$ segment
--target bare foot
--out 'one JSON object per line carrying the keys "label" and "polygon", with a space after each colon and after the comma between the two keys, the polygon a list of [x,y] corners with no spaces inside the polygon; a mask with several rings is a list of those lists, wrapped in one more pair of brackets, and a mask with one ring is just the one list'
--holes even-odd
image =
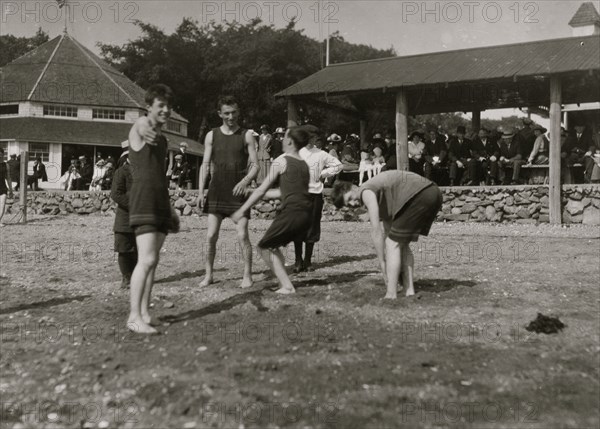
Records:
{"label": "bare foot", "polygon": [[199,287],[205,287],[213,283],[213,277],[211,276],[205,276],[201,282],[200,281]]}
{"label": "bare foot", "polygon": [[279,289],[275,291],[275,293],[282,294],[293,294],[295,293],[295,289],[293,288],[279,288]]}
{"label": "bare foot", "polygon": [[414,288],[408,288],[406,291],[406,295],[407,297],[415,295],[415,293]]}
{"label": "bare foot", "polygon": [[253,282],[251,278],[247,277],[244,277],[241,284],[240,285],[241,288],[246,289],[244,288],[249,288],[253,286]]}
{"label": "bare foot", "polygon": [[134,319],[132,320],[128,320],[127,325],[127,329],[132,332],[136,333],[149,335],[158,334],[159,332],[155,329],[140,319]]}
{"label": "bare foot", "polygon": [[385,299],[396,300],[397,298],[397,294],[386,293],[385,297],[383,298]]}
{"label": "bare foot", "polygon": [[151,326],[158,326],[158,324],[150,315],[146,314],[142,314],[141,317],[143,322]]}

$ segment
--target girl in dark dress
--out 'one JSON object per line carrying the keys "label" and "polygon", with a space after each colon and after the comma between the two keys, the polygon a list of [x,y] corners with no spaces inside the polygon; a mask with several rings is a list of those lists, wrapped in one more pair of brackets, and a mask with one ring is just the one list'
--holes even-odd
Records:
{"label": "girl in dark dress", "polygon": [[[281,209],[258,245],[262,257],[277,278],[280,286],[276,293],[289,294],[296,292],[284,267],[284,257],[280,249],[295,240],[302,240],[311,222],[312,201],[308,189],[310,178],[308,166],[298,152],[303,147],[307,145],[310,137],[307,131],[299,127],[292,127],[286,132],[282,145],[284,154],[274,160],[269,173],[259,188],[255,190],[241,208],[230,217],[236,223],[244,217],[244,212],[248,210],[262,198],[269,199],[281,198]],[[268,189],[279,180],[279,189]]]}

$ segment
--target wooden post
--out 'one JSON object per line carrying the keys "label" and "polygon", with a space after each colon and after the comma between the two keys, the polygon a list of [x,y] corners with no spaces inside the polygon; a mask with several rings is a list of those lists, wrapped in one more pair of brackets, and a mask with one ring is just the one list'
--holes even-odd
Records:
{"label": "wooden post", "polygon": [[364,142],[367,141],[367,122],[365,119],[361,119],[360,122],[360,135],[361,147]]}
{"label": "wooden post", "polygon": [[287,107],[288,113],[287,111],[288,115],[287,127],[289,128],[291,127],[300,125],[300,120],[296,103],[292,98],[289,98],[288,101],[288,109]]}
{"label": "wooden post", "polygon": [[20,169],[20,176],[19,180],[20,182],[20,186],[19,195],[22,213],[22,222],[27,224],[27,204],[28,170],[28,161],[29,155],[28,151],[23,151],[25,152],[21,152]]}
{"label": "wooden post", "polygon": [[562,99],[561,82],[559,76],[552,76],[550,80],[550,148],[549,175],[549,199],[550,223],[555,224],[560,224],[562,220],[561,193],[561,162],[560,153],[561,117],[561,105]]}
{"label": "wooden post", "polygon": [[477,133],[481,127],[481,111],[475,109],[472,113],[472,122],[471,126],[474,133]]}
{"label": "wooden post", "polygon": [[399,170],[403,170],[408,171],[409,167],[408,148],[408,106],[406,93],[405,89],[400,89],[396,94],[396,113],[395,117],[396,139],[396,146],[397,168]]}

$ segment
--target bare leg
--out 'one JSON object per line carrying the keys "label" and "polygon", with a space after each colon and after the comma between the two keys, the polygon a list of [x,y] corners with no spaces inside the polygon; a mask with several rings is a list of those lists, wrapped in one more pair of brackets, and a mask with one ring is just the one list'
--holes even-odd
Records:
{"label": "bare leg", "polygon": [[[0,221],[1,221],[2,218],[4,214],[6,198],[7,197],[5,193],[4,195],[0,195]],[[0,226],[4,226],[1,222],[0,223]]]}
{"label": "bare leg", "polygon": [[406,296],[412,296],[415,294],[414,289],[413,279],[414,261],[414,257],[412,251],[411,251],[409,242],[402,244],[402,264],[401,268],[402,274],[402,282],[406,290]]}
{"label": "bare leg", "polygon": [[385,241],[386,253],[386,272],[388,281],[387,288],[386,299],[397,299],[397,288],[401,265],[401,247],[399,243],[386,237]]}
{"label": "bare leg", "polygon": [[206,245],[207,254],[206,252],[205,276],[199,286],[204,287],[213,283],[213,274],[214,262],[216,254],[216,246],[223,217],[212,214],[208,214],[207,236]]}
{"label": "bare leg", "polygon": [[[157,233],[153,232],[144,234],[136,237],[138,252],[138,261],[132,275],[130,293],[130,314],[127,323],[127,328],[135,333],[153,334],[158,332],[143,320],[142,313],[144,306],[145,294],[148,293],[148,300],[150,291],[146,291],[148,283],[148,278],[155,268],[158,261],[158,254],[160,250],[158,244],[163,242],[164,238],[164,234]],[[147,314],[147,306],[145,309]]]}
{"label": "bare leg", "polygon": [[157,241],[156,264],[149,274],[146,283],[142,299],[141,308],[141,315],[144,322],[150,325],[153,325],[153,321],[149,313],[150,300],[151,294],[153,287],[156,268],[158,264],[160,251],[166,237],[164,234],[158,234]]}
{"label": "bare leg", "polygon": [[253,285],[252,274],[252,247],[249,239],[248,226],[248,218],[242,218],[236,226],[238,239],[244,260],[244,272],[242,282],[240,286],[243,288],[248,288]]}
{"label": "bare leg", "polygon": [[278,280],[280,287],[276,292],[282,294],[288,294],[295,293],[295,290],[286,272],[284,262],[284,257],[282,253],[279,249],[260,249],[261,256],[274,273]]}

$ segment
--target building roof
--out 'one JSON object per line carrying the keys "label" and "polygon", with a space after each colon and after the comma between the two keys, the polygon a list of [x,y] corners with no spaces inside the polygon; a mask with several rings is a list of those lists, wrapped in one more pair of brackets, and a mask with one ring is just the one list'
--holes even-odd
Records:
{"label": "building roof", "polygon": [[586,2],[581,4],[579,8],[568,24],[573,27],[585,26],[588,25],[600,24],[600,16],[593,3],[591,2]]}
{"label": "building roof", "polygon": [[401,57],[395,57],[331,65],[280,92],[275,96],[293,96],[343,93],[442,84],[463,83],[531,76],[536,76],[579,71],[600,69],[600,36],[587,36],[583,37],[559,39],[432,53]]}
{"label": "building roof", "polygon": [[[145,109],[144,90],[82,45],[68,34],[64,33],[45,43],[8,64],[0,69],[0,103],[26,101],[46,103],[58,103],[74,105],[99,106],[110,108],[130,108]],[[173,111],[171,118],[180,121],[188,121]]]}
{"label": "building roof", "polygon": [[[50,118],[18,117],[11,117],[7,118],[0,118],[0,140],[13,140],[52,143],[89,145],[120,147],[121,141],[126,140],[132,124],[126,123],[56,119]],[[204,146],[194,140],[164,131],[165,136],[169,139],[169,150],[177,151],[181,142],[188,142],[188,147],[187,153],[201,157],[204,153]]]}

